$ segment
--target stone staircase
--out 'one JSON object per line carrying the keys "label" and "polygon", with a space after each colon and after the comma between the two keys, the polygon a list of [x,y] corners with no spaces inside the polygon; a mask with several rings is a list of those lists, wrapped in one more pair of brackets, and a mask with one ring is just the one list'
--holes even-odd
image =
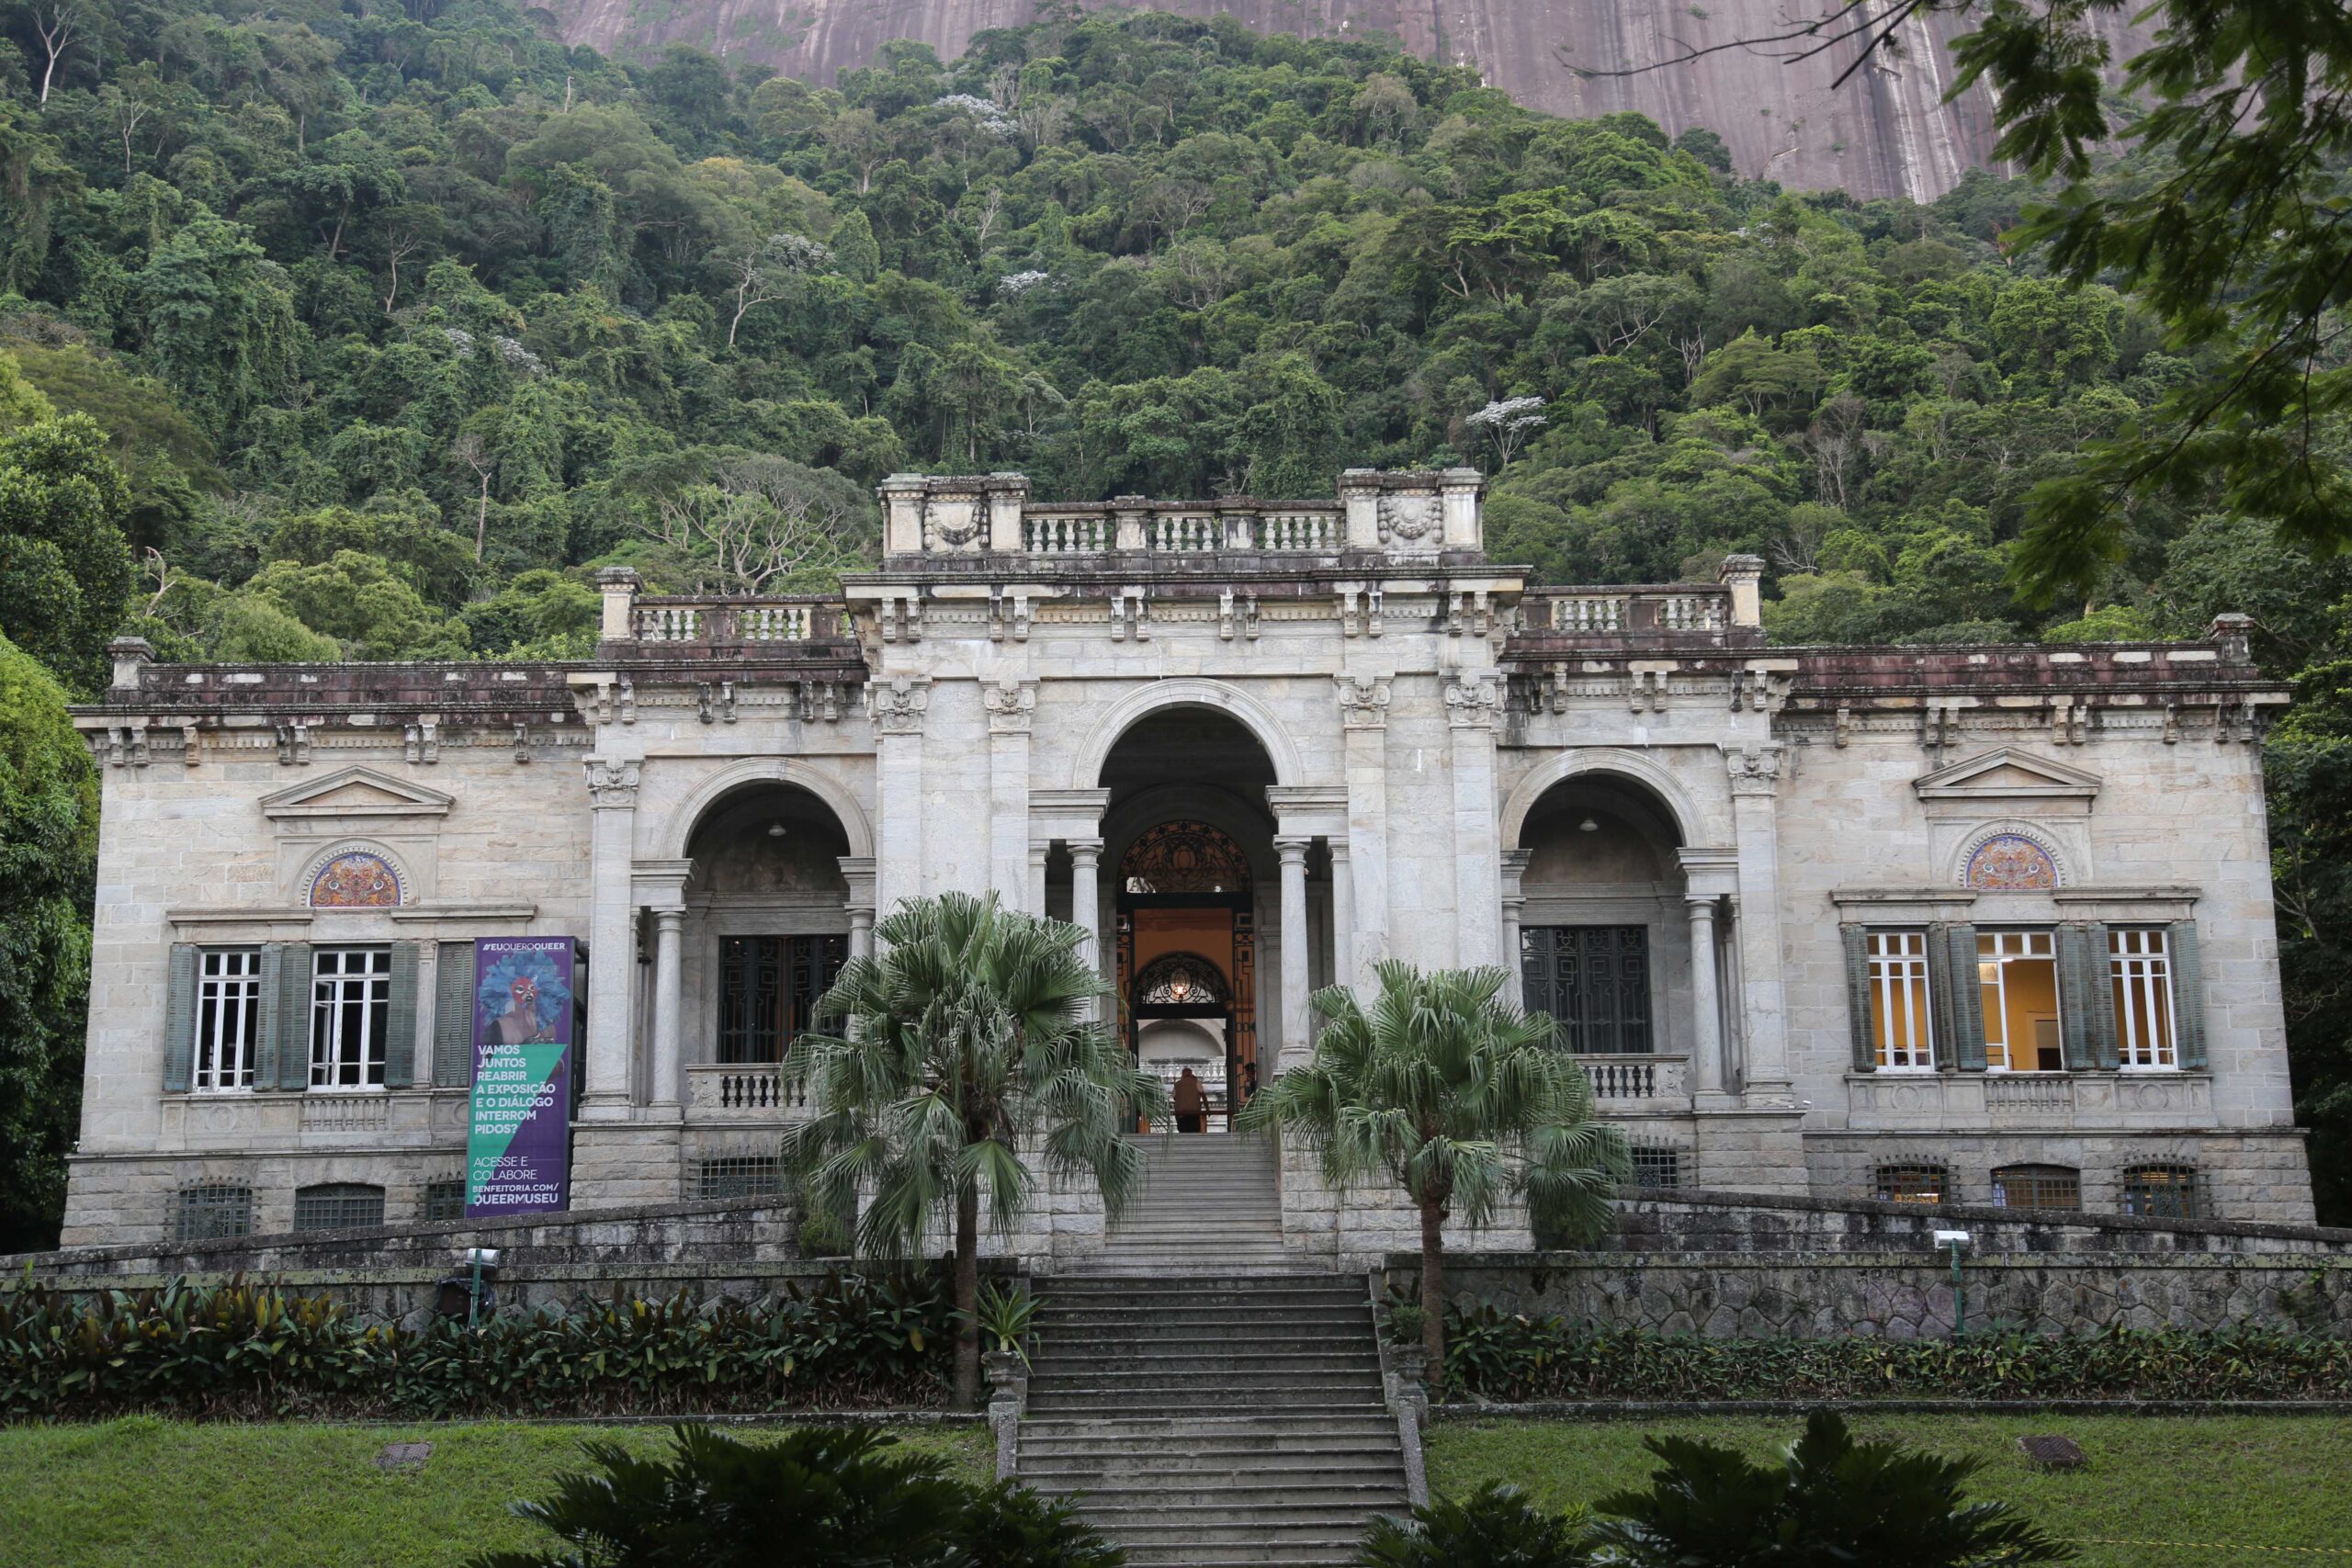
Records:
{"label": "stone staircase", "polygon": [[1045,1491],[1076,1496],[1080,1515],[1125,1549],[1134,1568],[1240,1568],[1348,1562],[1373,1516],[1407,1507],[1407,1474],[1397,1425],[1385,1402],[1369,1290],[1363,1280],[1301,1269],[1283,1253],[1271,1147],[1204,1134],[1155,1147],[1148,1191],[1084,1273],[1039,1279],[1040,1337],[1018,1436],[1018,1477]]}
{"label": "stone staircase", "polygon": [[1080,1263],[1089,1273],[1135,1273],[1159,1277],[1204,1272],[1245,1273],[1295,1268],[1283,1244],[1273,1145],[1270,1140],[1217,1134],[1139,1134],[1132,1140],[1144,1149],[1147,1174],[1142,1190],[1100,1251]]}

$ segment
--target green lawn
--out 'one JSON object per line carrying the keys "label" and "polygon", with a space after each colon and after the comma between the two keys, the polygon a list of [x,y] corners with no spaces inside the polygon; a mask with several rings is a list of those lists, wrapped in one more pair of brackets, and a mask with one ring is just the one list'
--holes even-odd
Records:
{"label": "green lawn", "polygon": [[[175,1568],[246,1568],[264,1563],[302,1564],[304,1568],[447,1568],[479,1550],[552,1545],[552,1538],[509,1515],[511,1499],[545,1495],[551,1472],[578,1466],[580,1439],[602,1436],[647,1451],[667,1446],[667,1428],[478,1423],[435,1426],[202,1425],[134,1416],[95,1426],[0,1428],[0,1562],[59,1568],[113,1568],[171,1562]],[[906,1427],[899,1434],[910,1447],[948,1454],[964,1480],[991,1479],[994,1455],[985,1427]],[[418,1440],[434,1444],[423,1472],[387,1474],[373,1461],[387,1442]]]}
{"label": "green lawn", "polygon": [[[1849,1416],[1858,1436],[1901,1441],[1986,1461],[1969,1495],[2008,1500],[2053,1533],[2081,1543],[2085,1568],[2180,1568],[2184,1565],[2352,1562],[2352,1419],[2321,1416],[2143,1417],[2136,1416]],[[1645,1432],[1668,1432],[1730,1444],[1764,1458],[1796,1434],[1800,1418],[1710,1417],[1644,1421],[1492,1419],[1439,1424],[1428,1434],[1428,1467],[1434,1492],[1463,1493],[1491,1478],[1516,1483],[1553,1506],[1590,1501],[1612,1490],[1643,1484],[1655,1462],[1640,1445]],[[2016,1439],[2027,1433],[2059,1433],[2075,1438],[2089,1459],[2086,1468],[2068,1473],[2040,1472],[2028,1466]]]}

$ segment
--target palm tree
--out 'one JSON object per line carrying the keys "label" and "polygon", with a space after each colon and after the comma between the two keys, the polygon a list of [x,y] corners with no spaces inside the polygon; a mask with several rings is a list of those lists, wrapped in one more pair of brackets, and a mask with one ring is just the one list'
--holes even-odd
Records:
{"label": "palm tree", "polygon": [[962,1406],[978,1398],[978,1253],[983,1190],[993,1230],[1007,1235],[1025,1212],[1038,1179],[1026,1161],[1039,1152],[1053,1174],[1090,1176],[1114,1220],[1141,1179],[1141,1153],[1121,1137],[1135,1114],[1165,1115],[1165,1091],[1089,1013],[1101,981],[1080,953],[1087,935],[1078,926],[1005,910],[990,897],[952,894],[906,900],[876,928],[879,954],[850,961],[819,1006],[820,1022],[846,1021],[839,1035],[808,1034],[793,1044],[785,1071],[808,1081],[817,1112],[786,1134],[786,1161],[812,1182],[812,1200],[846,1214],[864,1200],[854,1235],[867,1256],[921,1251],[935,1227],[952,1215],[957,1322],[954,1393]]}
{"label": "palm tree", "polygon": [[1430,1388],[1442,1392],[1444,1376],[1443,1222],[1455,1213],[1474,1226],[1487,1222],[1507,1197],[1522,1197],[1535,1220],[1572,1237],[1597,1235],[1610,1221],[1609,1197],[1630,1168],[1623,1134],[1597,1122],[1585,1073],[1555,1044],[1556,1026],[1548,1015],[1521,1013],[1505,999],[1507,972],[1497,966],[1429,974],[1391,960],[1376,966],[1381,990],[1367,1011],[1345,987],[1328,987],[1311,999],[1325,1023],[1310,1065],[1284,1074],[1247,1106],[1238,1123],[1246,1133],[1282,1127],[1296,1132],[1320,1156],[1325,1178],[1338,1188],[1377,1178],[1401,1186],[1419,1212],[1423,1334]]}

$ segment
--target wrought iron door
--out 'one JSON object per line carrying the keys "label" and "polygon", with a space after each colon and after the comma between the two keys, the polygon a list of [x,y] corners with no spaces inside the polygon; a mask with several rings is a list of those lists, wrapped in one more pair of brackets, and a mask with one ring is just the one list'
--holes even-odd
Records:
{"label": "wrought iron door", "polygon": [[1525,1005],[1530,1011],[1546,1012],[1558,1021],[1566,1047],[1577,1055],[1647,1054],[1654,1050],[1646,929],[1639,926],[1527,927],[1521,931],[1521,959]]}
{"label": "wrought iron door", "polygon": [[791,1040],[814,1025],[816,1003],[836,976],[846,957],[846,936],[836,934],[787,936],[729,936],[722,942],[717,1059],[724,1064],[780,1061]]}

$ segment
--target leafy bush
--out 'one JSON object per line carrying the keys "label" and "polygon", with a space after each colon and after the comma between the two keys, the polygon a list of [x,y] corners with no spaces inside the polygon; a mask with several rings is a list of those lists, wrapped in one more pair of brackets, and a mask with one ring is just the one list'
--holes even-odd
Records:
{"label": "leafy bush", "polygon": [[1510,1314],[1484,1305],[1470,1313],[1449,1308],[1447,1395],[1505,1402],[1544,1400],[1851,1399],[1870,1397],[2290,1399],[2352,1397],[2352,1341],[2251,1326],[2209,1331],[2111,1329],[2058,1336],[1993,1333],[1961,1339],[1822,1338],[1711,1339]]}
{"label": "leafy bush", "polygon": [[1649,1437],[1644,1445],[1666,1462],[1645,1492],[1623,1491],[1599,1500],[1591,1540],[1629,1568],[1768,1568],[1835,1563],[1903,1564],[1905,1568],[1985,1568],[2071,1561],[2075,1553],[1997,1502],[1962,1504],[1960,1488],[1981,1466],[1975,1459],[1949,1460],[1885,1443],[1856,1443],[1837,1415],[1816,1411],[1778,1466],[1752,1463],[1732,1449],[1692,1439]]}
{"label": "leafy bush", "polygon": [[583,1445],[602,1473],[560,1473],[551,1498],[514,1504],[516,1514],[544,1525],[568,1545],[544,1552],[501,1552],[475,1557],[471,1568],[748,1568],[793,1562],[877,1568],[1116,1568],[1125,1556],[1076,1520],[1069,1507],[1006,1483],[973,1489],[948,1478],[937,1456],[892,1454],[897,1439],[869,1427],[793,1431],[773,1440],[748,1441],[706,1427],[680,1426],[671,1456],[648,1461],[607,1441]]}
{"label": "leafy bush", "polygon": [[762,1303],[620,1300],[593,1308],[494,1317],[475,1329],[439,1320],[419,1329],[358,1320],[348,1307],[323,1297],[292,1295],[244,1280],[109,1292],[87,1303],[40,1285],[0,1293],[0,1417],[80,1418],[141,1409],[209,1416],[655,1413],[939,1404],[951,1323],[938,1279],[926,1272],[888,1277],[838,1274]]}
{"label": "leafy bush", "polygon": [[1409,1518],[1384,1517],[1376,1521],[1361,1544],[1355,1562],[1362,1568],[1587,1568],[1592,1560],[1583,1545],[1585,1522],[1581,1509],[1559,1516],[1536,1509],[1516,1487],[1490,1481],[1464,1501],[1442,1499],[1412,1509]]}

